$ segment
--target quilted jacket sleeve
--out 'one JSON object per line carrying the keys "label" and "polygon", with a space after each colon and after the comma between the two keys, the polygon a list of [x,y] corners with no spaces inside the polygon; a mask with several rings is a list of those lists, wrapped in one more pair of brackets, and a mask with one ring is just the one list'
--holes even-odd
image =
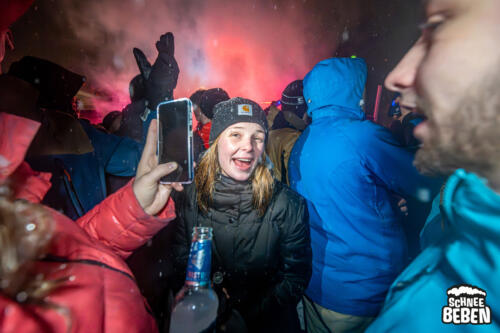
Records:
{"label": "quilted jacket sleeve", "polygon": [[134,250],[142,245],[161,229],[167,225],[165,224],[175,218],[175,207],[172,198],[169,199],[164,209],[156,216],[150,216],[143,210],[134,195],[131,181],[121,189],[107,198],[93,209],[76,221],[91,237],[98,240],[113,250],[123,258],[128,257]]}
{"label": "quilted jacket sleeve", "polygon": [[282,258],[280,273],[283,277],[282,281],[275,287],[273,293],[279,304],[298,302],[303,294],[309,282],[312,272],[312,252],[310,242],[307,207],[304,199],[295,194],[294,198],[289,198],[283,225],[281,226],[280,251]]}
{"label": "quilted jacket sleeve", "polygon": [[264,292],[261,298],[259,306],[255,306],[251,309],[247,309],[249,318],[257,318],[278,312],[284,305],[297,303],[300,300],[308,284],[312,274],[312,251],[310,243],[310,235],[309,231],[307,206],[303,198],[294,193],[287,191],[289,195],[283,196],[279,202],[283,209],[280,211],[284,213],[280,227],[280,245],[281,261],[278,273],[282,280],[271,289]]}

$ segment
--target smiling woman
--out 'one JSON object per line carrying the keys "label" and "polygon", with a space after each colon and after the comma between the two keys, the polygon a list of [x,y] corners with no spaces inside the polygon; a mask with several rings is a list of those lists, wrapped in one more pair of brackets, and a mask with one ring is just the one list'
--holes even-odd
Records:
{"label": "smiling woman", "polygon": [[183,281],[189,250],[191,231],[194,226],[205,226],[213,228],[212,280],[220,302],[218,325],[220,331],[255,332],[273,332],[280,331],[295,332],[299,330],[296,305],[309,281],[311,273],[311,253],[306,204],[303,198],[279,182],[275,181],[268,167],[264,150],[268,131],[266,117],[259,105],[248,99],[234,98],[215,105],[210,136],[211,145],[201,160],[195,175],[195,183],[186,187],[185,198],[176,201],[178,214],[175,245],[173,253],[179,280]]}
{"label": "smiling woman", "polygon": [[265,132],[261,125],[252,123],[245,122],[238,123],[227,128],[221,135],[218,144],[218,158],[224,175],[240,181],[246,181],[250,176],[257,165],[261,161],[264,148],[264,144]]}

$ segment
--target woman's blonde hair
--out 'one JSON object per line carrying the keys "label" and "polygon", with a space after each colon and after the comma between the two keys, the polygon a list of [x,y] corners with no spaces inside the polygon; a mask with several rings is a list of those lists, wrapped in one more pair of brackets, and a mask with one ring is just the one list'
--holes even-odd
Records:
{"label": "woman's blonde hair", "polygon": [[20,303],[36,305],[57,310],[66,317],[69,332],[71,328],[71,322],[68,309],[64,307],[48,302],[45,297],[67,279],[67,277],[51,281],[45,280],[44,274],[37,274],[33,268],[35,261],[45,255],[53,233],[53,221],[50,215],[41,207],[23,200],[11,200],[11,191],[7,185],[0,185],[0,290],[2,294]]}
{"label": "woman's blonde hair", "polygon": [[[204,154],[195,172],[195,182],[197,193],[196,199],[199,209],[206,214],[209,206],[212,201],[215,187],[215,183],[222,171],[221,170],[218,159],[218,150],[219,136]],[[273,190],[274,181],[271,172],[266,165],[267,154],[264,151],[259,162],[250,178],[252,184],[253,198],[253,206],[258,212],[260,216],[263,216],[271,199]]]}

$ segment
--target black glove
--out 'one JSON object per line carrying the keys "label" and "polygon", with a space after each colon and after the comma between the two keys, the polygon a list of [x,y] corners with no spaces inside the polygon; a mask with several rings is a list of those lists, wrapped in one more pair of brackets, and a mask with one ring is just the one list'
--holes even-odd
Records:
{"label": "black glove", "polygon": [[156,47],[159,54],[165,54],[172,57],[174,56],[175,47],[174,42],[174,37],[172,33],[168,32],[160,37],[160,40],[156,42]]}
{"label": "black glove", "polygon": [[167,99],[173,99],[173,91],[176,87],[179,73],[179,68],[177,62],[174,57],[174,37],[172,33],[168,32],[160,37],[160,40],[156,42],[156,47],[159,53],[157,58],[151,69],[150,74],[146,81],[146,98],[148,102],[148,107],[153,110],[156,109],[157,104]]}

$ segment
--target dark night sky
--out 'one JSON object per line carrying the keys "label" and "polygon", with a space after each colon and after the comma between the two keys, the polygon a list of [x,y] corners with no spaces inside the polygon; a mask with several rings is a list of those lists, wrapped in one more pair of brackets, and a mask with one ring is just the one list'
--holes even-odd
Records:
{"label": "dark night sky", "polygon": [[[367,90],[368,110],[372,108],[377,84],[382,84],[385,77],[416,38],[418,34],[417,26],[421,17],[420,0],[339,0],[335,1],[291,0],[286,1],[164,0],[36,0],[28,12],[10,27],[14,35],[15,51],[8,50],[3,65],[4,69],[24,55],[32,55],[51,60],[88,77],[91,85],[107,89],[114,82],[120,82],[122,91],[137,70],[131,52],[133,46],[140,46],[152,61],[155,57],[154,42],[162,32],[172,30],[176,36],[176,53],[181,69],[181,76],[176,96],[185,95],[201,85],[213,85],[230,86],[233,81],[248,77],[254,70],[260,73],[268,73],[269,77],[264,77],[260,74],[255,83],[249,82],[245,89],[264,99],[261,90],[273,92],[267,99],[274,99],[288,81],[304,75],[318,61],[329,56],[355,54],[366,59],[369,71]],[[224,61],[223,67],[216,58],[235,51],[222,43],[227,40],[231,40],[231,46],[240,43],[248,44],[251,50]],[[196,68],[193,49],[201,55],[203,66]],[[230,92],[241,93],[241,87],[228,87]],[[263,80],[274,87],[258,87]],[[346,43],[340,43],[346,35],[346,31],[349,37]],[[238,73],[243,62],[246,72]],[[217,46],[218,53],[209,48]],[[234,61],[235,67],[226,66]],[[214,41],[207,46],[206,40]],[[106,80],[107,86],[101,84]]]}

